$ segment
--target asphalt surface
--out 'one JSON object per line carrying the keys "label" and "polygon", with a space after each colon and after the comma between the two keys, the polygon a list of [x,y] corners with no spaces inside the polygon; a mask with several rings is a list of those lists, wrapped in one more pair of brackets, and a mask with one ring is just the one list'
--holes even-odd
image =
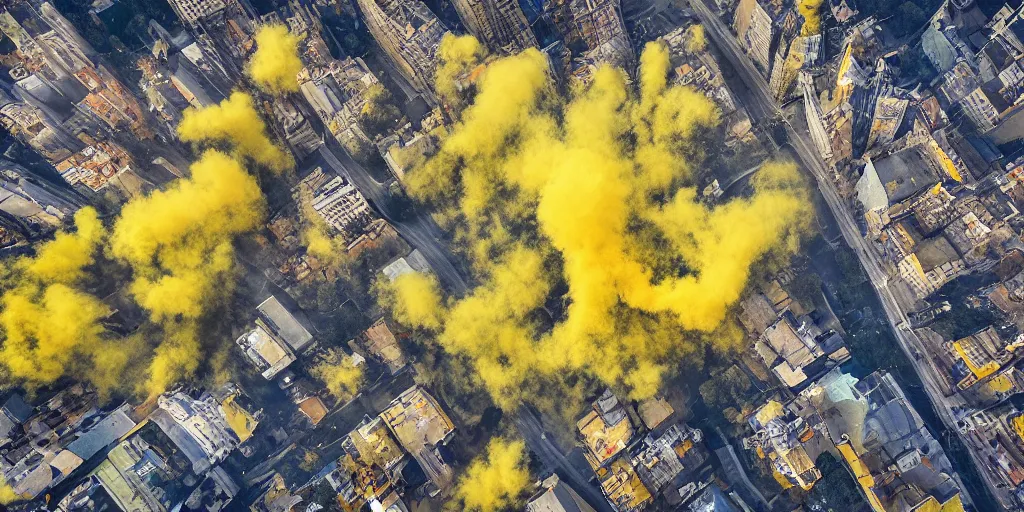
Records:
{"label": "asphalt surface", "polygon": [[[922,341],[912,330],[899,327],[909,325],[909,320],[896,299],[896,293],[905,293],[901,285],[894,286],[890,282],[878,255],[861,235],[858,225],[836,189],[825,164],[805,135],[797,131],[787,121],[785,125],[790,145],[804,166],[815,177],[820,191],[834,216],[846,242],[855,252],[879,297],[893,331],[902,349],[914,367],[934,408],[949,431],[958,432],[953,408],[965,405],[960,395],[948,396],[938,369],[925,358],[917,359],[914,353],[929,354]],[[748,88],[750,93],[743,103],[754,122],[785,119],[769,92],[767,83],[741,49],[736,39],[725,25],[702,0],[692,0],[690,4],[709,36],[730,62]],[[993,495],[999,495],[977,452],[967,449]],[[973,502],[966,487],[959,481],[966,502]]]}

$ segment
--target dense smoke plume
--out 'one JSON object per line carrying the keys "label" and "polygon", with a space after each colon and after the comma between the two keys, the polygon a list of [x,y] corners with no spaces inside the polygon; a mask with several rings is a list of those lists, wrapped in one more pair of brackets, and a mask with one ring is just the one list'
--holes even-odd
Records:
{"label": "dense smoke plume", "polygon": [[486,50],[475,37],[469,35],[457,36],[451,33],[446,33],[443,37],[438,56],[439,64],[435,76],[435,90],[440,100],[449,104],[458,101],[459,93],[457,82],[460,75],[466,73],[481,63],[486,55]]}
{"label": "dense smoke plume", "polygon": [[183,139],[199,143],[219,142],[228,144],[236,157],[214,150],[206,150],[191,167],[191,175],[174,183],[168,188],[127,204],[115,223],[111,237],[111,253],[132,268],[135,277],[129,289],[139,305],[148,311],[152,320],[161,325],[165,338],[156,348],[144,391],[150,395],[158,394],[178,380],[192,376],[203,358],[198,322],[212,306],[225,300],[233,289],[235,257],[233,243],[236,238],[257,228],[263,221],[265,204],[259,186],[238,158],[245,157],[258,164],[280,171],[292,166],[291,157],[270,141],[248,95],[236,91],[223,103],[188,113],[178,129]]}
{"label": "dense smoke plume", "polygon": [[279,24],[261,26],[255,35],[256,49],[248,64],[247,71],[249,75],[258,86],[266,92],[275,95],[299,91],[297,75],[303,69],[303,65],[298,55],[298,44],[300,40],[298,36],[291,34],[286,26]]}
{"label": "dense smoke plume", "polygon": [[[693,167],[702,163],[702,149],[697,136],[715,129],[719,114],[711,101],[691,88],[668,85],[669,53],[663,45],[651,42],[642,54],[637,95],[622,70],[600,67],[589,87],[576,89],[567,103],[562,101],[551,82],[545,57],[536,49],[491,62],[476,81],[477,94],[438,154],[407,177],[412,195],[441,209],[441,218],[456,219],[453,224],[481,284],[466,297],[446,304],[427,277],[400,276],[385,299],[394,300],[397,320],[434,332],[443,349],[470,359],[497,404],[514,408],[537,378],[584,371],[641,399],[656,393],[664,377],[688,357],[708,345],[724,351],[734,347],[737,335],[725,315],[745,288],[753,266],[770,255],[785,255],[795,250],[812,214],[802,180],[792,163],[767,163],[752,182],[753,195],[713,207],[700,202],[693,180]],[[567,309],[551,318],[551,292],[567,284]],[[459,55],[451,46],[466,44],[450,37],[440,52]]]}
{"label": "dense smoke plume", "polygon": [[265,166],[277,174],[290,169],[295,165],[290,154],[269,139],[265,125],[254,107],[252,97],[246,93],[235,91],[230,97],[219,104],[200,109],[186,111],[178,128],[178,133],[181,140],[198,144],[229,143],[238,159],[248,159],[258,165]]}
{"label": "dense smoke plume", "polygon": [[7,376],[30,387],[51,384],[64,375],[71,375],[91,383],[104,395],[116,388],[133,351],[108,339],[100,321],[111,313],[100,300],[78,288],[105,237],[105,232],[95,210],[91,208],[84,208],[75,214],[75,231],[59,232],[53,240],[40,245],[35,256],[16,260],[5,279],[4,287],[7,291],[0,300],[0,332],[3,336],[0,348],[0,360]]}
{"label": "dense smoke plume", "polygon": [[[200,144],[217,144],[228,147],[233,156],[218,150],[206,150],[190,168],[190,175],[148,195],[126,203],[114,223],[108,238],[95,210],[86,207],[75,216],[75,232],[60,232],[54,240],[40,246],[35,257],[16,261],[0,305],[0,328],[4,337],[0,352],[6,376],[31,387],[50,383],[65,375],[88,381],[105,394],[116,390],[157,395],[180,379],[192,377],[204,358],[199,323],[209,311],[230,296],[235,276],[234,240],[260,227],[264,216],[264,199],[255,178],[246,171],[241,159],[279,171],[292,167],[291,157],[271,142],[248,94],[236,93],[220,104],[187,113],[179,129],[183,139]],[[119,340],[100,324],[112,311],[97,298],[76,287],[101,248],[133,271],[128,290],[158,329]],[[146,378],[125,376],[126,368],[144,365],[149,364]],[[156,336],[159,342],[145,343],[143,337]]]}
{"label": "dense smoke plume", "polygon": [[465,510],[480,511],[486,512],[511,508],[516,504],[517,498],[529,484],[529,473],[526,467],[525,444],[521,441],[512,441],[494,437],[489,443],[485,454],[475,459],[469,466],[459,482],[456,491],[457,498],[461,500]]}

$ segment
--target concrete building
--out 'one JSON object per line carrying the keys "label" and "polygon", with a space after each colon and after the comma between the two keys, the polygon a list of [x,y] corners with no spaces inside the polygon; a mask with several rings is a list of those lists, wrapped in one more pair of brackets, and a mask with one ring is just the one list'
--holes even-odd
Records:
{"label": "concrete building", "polygon": [[606,389],[603,394],[592,403],[591,409],[584,414],[577,422],[577,431],[586,448],[584,454],[592,467],[595,471],[607,465],[617,455],[625,449],[632,440],[636,430],[626,408],[610,390]]}
{"label": "concrete building", "polygon": [[524,13],[517,2],[513,0],[454,0],[452,3],[469,32],[493,51],[512,55],[528,48],[539,46],[537,40]]}
{"label": "concrete building", "polygon": [[257,306],[259,320],[267,326],[279,337],[286,342],[291,349],[298,354],[308,347],[313,340],[313,336],[304,326],[299,319],[284,306],[276,296],[272,295]]}
{"label": "concrete building", "polygon": [[816,437],[816,432],[804,418],[788,409],[780,402],[771,400],[755,412],[748,420],[755,433],[751,438],[744,440],[745,446],[755,449],[758,457],[769,462],[777,479],[787,481],[806,490],[810,490],[821,477],[821,473],[814,464],[814,458],[808,454],[808,449],[814,445],[807,445]]}
{"label": "concrete building", "polygon": [[579,83],[589,83],[594,71],[602,64],[607,64],[632,73],[636,64],[636,56],[626,29],[621,7],[621,0],[568,0],[569,11],[572,21],[574,31],[587,50],[573,65],[573,78]]}
{"label": "concrete building", "polygon": [[593,508],[571,487],[559,479],[557,475],[553,474],[541,482],[541,489],[526,503],[526,512],[595,512]]}
{"label": "concrete building", "polygon": [[203,19],[223,10],[226,6],[224,0],[169,0],[169,3],[181,20],[190,26],[196,26]]}
{"label": "concrete building", "polygon": [[799,24],[799,16],[786,0],[741,0],[736,10],[733,25],[740,43],[744,50],[748,53],[765,76],[769,76],[773,66],[773,57],[776,53],[783,33],[794,34]]}
{"label": "concrete building", "polygon": [[432,90],[435,62],[440,41],[447,29],[425,4],[418,0],[355,0],[362,12],[370,33],[408,81],[422,94],[429,98],[433,97]]}
{"label": "concrete building", "polygon": [[336,230],[349,242],[357,238],[363,230],[374,218],[373,212],[363,195],[343,177],[325,173],[321,167],[317,167],[299,183],[293,191],[293,195],[301,202],[303,208],[309,207],[330,226]]}
{"label": "concrete building", "polygon": [[260,372],[265,379],[270,380],[296,360],[295,355],[285,342],[271,332],[267,326],[257,319],[255,328],[239,337],[236,342],[250,361]]}
{"label": "concrete building", "polygon": [[998,333],[991,326],[971,335],[955,341],[947,343],[947,349],[956,362],[953,368],[953,378],[959,389],[964,390],[997,374],[1004,365],[1013,359],[1015,346],[1008,346],[1002,341]]}
{"label": "concrete building", "polygon": [[825,161],[830,161],[833,156],[831,141],[824,123],[824,116],[818,101],[812,77],[808,73],[804,72],[799,75],[800,90],[803,96],[804,109],[806,121],[812,142]]}
{"label": "concrete building", "polygon": [[873,511],[902,510],[963,510],[958,477],[939,443],[932,435],[891,374],[875,372],[859,380],[835,370],[820,381],[816,387],[805,392],[827,428],[827,432],[857,480]]}
{"label": "concrete building", "polygon": [[444,447],[453,437],[455,428],[453,422],[443,410],[437,400],[419,386],[414,386],[397,397],[380,415],[402,447],[410,453],[419,464],[429,481],[427,493],[433,497],[445,491],[454,483],[454,472],[443,454]]}

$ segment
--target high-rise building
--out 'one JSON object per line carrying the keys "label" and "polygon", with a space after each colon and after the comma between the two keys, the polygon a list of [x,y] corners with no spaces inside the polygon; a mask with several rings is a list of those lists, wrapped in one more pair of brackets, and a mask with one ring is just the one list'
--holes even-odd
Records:
{"label": "high-rise building", "polygon": [[573,72],[574,78],[584,83],[588,82],[594,70],[602,64],[618,67],[631,73],[634,69],[636,60],[634,51],[625,26],[620,0],[570,0],[569,7],[573,22],[574,30],[587,50],[577,61]]}
{"label": "high-rise building", "polygon": [[734,20],[734,28],[741,44],[764,74],[770,74],[772,68],[773,56],[777,51],[781,34],[794,32],[798,25],[800,17],[787,1],[781,0],[741,0],[736,10]]}
{"label": "high-rise building", "polygon": [[224,9],[225,5],[224,0],[169,0],[170,5],[184,22],[191,26],[196,26],[200,20],[215,13]]}
{"label": "high-rise building", "polygon": [[477,38],[493,50],[508,53],[515,53],[538,45],[537,39],[531,29],[526,17],[516,0],[453,0],[454,7],[470,32]]}
{"label": "high-rise building", "polygon": [[447,30],[439,19],[419,0],[356,0],[365,18],[369,31],[406,78],[420,92],[432,97],[431,92],[436,58],[441,39]]}

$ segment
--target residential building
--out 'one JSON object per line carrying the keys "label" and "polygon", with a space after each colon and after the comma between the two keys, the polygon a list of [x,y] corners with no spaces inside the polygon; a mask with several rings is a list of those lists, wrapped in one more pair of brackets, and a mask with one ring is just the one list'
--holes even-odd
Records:
{"label": "residential building", "polygon": [[[798,318],[791,312],[786,310],[774,324],[765,329],[755,343],[755,351],[781,382],[791,388],[799,388],[813,378],[850,359],[850,355],[841,336],[834,331],[822,331],[806,314]],[[805,369],[812,374],[808,375]]]}
{"label": "residential building", "polygon": [[[229,394],[221,400],[209,393],[204,393],[195,398],[181,391],[161,395],[158,399],[159,410],[153,413],[149,419],[157,423],[175,439],[184,431],[201,450],[203,457],[192,460],[194,472],[199,473],[220,463],[244,441],[249,438],[258,423],[252,415],[240,407],[235,401],[238,392]],[[190,455],[194,452],[185,450],[186,455]],[[176,426],[168,421],[168,417]]]}
{"label": "residential building", "polygon": [[123,147],[111,141],[101,141],[87,146],[78,152],[55,164],[56,169],[67,183],[73,186],[80,184],[95,192],[101,191],[113,180],[123,173],[132,173],[134,165],[133,159]]}
{"label": "residential building", "polygon": [[751,438],[744,440],[745,446],[754,448],[759,458],[767,460],[771,465],[776,480],[808,490],[821,478],[821,474],[814,464],[814,458],[808,454],[808,449],[815,445],[808,445],[817,435],[811,424],[802,417],[789,410],[778,401],[770,400],[753,414],[748,420],[755,433]]}
{"label": "residential building", "polygon": [[669,78],[673,83],[695,88],[715,103],[719,110],[723,125],[727,127],[726,145],[732,145],[740,141],[748,141],[753,137],[751,121],[745,110],[737,101],[723,80],[721,69],[713,56],[708,51],[690,52],[690,44],[693,33],[690,26],[682,26],[660,38],[669,49],[672,68],[674,72]]}
{"label": "residential building", "polygon": [[605,496],[617,512],[639,512],[654,500],[650,490],[646,488],[626,454],[619,454],[609,460],[606,465],[599,467],[595,469],[601,488]]}
{"label": "residential building", "polygon": [[[397,492],[402,476],[401,471],[409,460],[380,417],[366,418],[342,440],[343,455],[325,467],[304,487],[308,488],[313,482],[326,481],[336,493],[345,510],[363,510],[368,504],[371,510],[406,510]],[[378,503],[382,508],[373,508]]]}
{"label": "residential building", "polygon": [[188,457],[197,449],[190,445],[188,439],[165,427],[166,422],[150,420],[144,423],[109,451],[102,462],[67,496],[58,503],[63,512],[73,512],[104,509],[130,512],[141,510],[164,512],[179,510],[188,503],[203,510],[222,511],[239,491],[238,485],[219,467],[195,471],[193,461]]}
{"label": "residential building", "polygon": [[[342,60],[331,59],[323,65],[308,64],[299,75],[300,89],[306,100],[325,124],[333,136],[346,147],[356,147],[360,144],[370,144],[373,140],[360,128],[359,118],[368,100],[366,92],[373,86],[381,87],[379,80],[367,67],[361,58],[347,57]],[[318,55],[325,54],[330,57],[325,47],[316,51]],[[320,58],[307,58],[309,62]]]}
{"label": "residential building", "polygon": [[36,499],[64,481],[70,475],[135,427],[135,422],[128,416],[126,407],[120,407],[108,412],[100,411],[96,393],[80,385],[74,385],[33,409],[18,398],[9,396],[0,409],[0,429],[8,432],[0,434],[0,476],[15,494],[25,499]]}
{"label": "residential building", "polygon": [[169,3],[181,20],[190,26],[196,26],[202,19],[215,14],[221,11],[225,8],[225,4],[224,0],[169,0]]}
{"label": "residential building", "polygon": [[446,491],[454,482],[454,472],[443,454],[448,450],[445,446],[453,437],[455,428],[452,422],[436,400],[420,386],[414,386],[397,397],[380,415],[402,447],[412,455],[422,469],[429,481],[428,495],[434,496]]}
{"label": "residential building", "polygon": [[276,296],[272,295],[257,306],[258,318],[279,337],[286,342],[294,352],[299,353],[306,349],[313,340],[313,336],[293,313],[286,308]]}
{"label": "residential building", "polygon": [[40,234],[56,228],[66,219],[73,215],[85,201],[77,195],[58,188],[49,183],[32,177],[28,170],[13,162],[0,157],[0,212],[3,212],[26,225],[24,232],[28,235]]}
{"label": "residential building", "polygon": [[654,495],[662,494],[670,505],[679,505],[693,496],[697,489],[697,472],[709,458],[709,454],[702,444],[704,434],[698,429],[694,429],[682,423],[676,423],[658,433],[652,432],[645,437],[638,450],[633,452],[631,462],[645,487]]}
{"label": "residential building", "polygon": [[741,45],[764,74],[769,77],[774,63],[773,57],[776,53],[783,33],[794,34],[800,22],[799,17],[790,3],[784,0],[741,0],[736,10],[733,25]]}
{"label": "residential building", "polygon": [[[912,246],[913,252],[907,253],[897,264],[897,269],[900,276],[908,283],[919,298],[926,297],[957,276],[966,269],[966,265],[954,248],[944,236],[937,236],[920,242]],[[905,227],[902,232],[907,232]]]}
{"label": "residential building", "polygon": [[805,117],[812,143],[825,161],[830,161],[834,155],[829,134],[824,123],[824,115],[817,97],[812,77],[807,72],[800,72],[799,77],[799,86],[803,98]]}
{"label": "residential building", "polygon": [[296,360],[294,353],[286,342],[272,332],[270,327],[257,318],[255,327],[238,338],[236,342],[250,361],[260,372],[265,379],[270,380]]}
{"label": "residential building", "polygon": [[856,478],[873,511],[904,510],[964,510],[960,492],[961,484],[941,446],[929,431],[892,376],[884,372],[876,372],[858,380],[835,369],[805,394],[823,419],[829,436]]}
{"label": "residential building", "polygon": [[150,139],[153,135],[146,122],[144,112],[130,91],[104,66],[95,62],[96,52],[49,2],[33,2],[26,0],[19,0],[9,3],[0,14],[0,31],[12,40],[18,50],[15,54],[22,67],[14,73],[21,78],[18,83],[28,88],[45,91],[43,102],[55,108],[71,103],[77,109],[92,115],[106,123],[112,130],[129,129],[138,139]]}
{"label": "residential building", "polygon": [[380,318],[356,338],[355,343],[360,349],[364,350],[371,356],[386,367],[391,374],[397,373],[407,365],[406,357],[395,335],[391,330],[384,318]]}
{"label": "residential building", "polygon": [[400,257],[386,265],[381,271],[388,279],[392,282],[400,276],[407,273],[416,272],[426,273],[431,272],[431,267],[421,252],[417,249],[413,249],[407,256]]}
{"label": "residential building", "polygon": [[573,77],[580,83],[589,83],[594,71],[603,63],[626,70],[634,69],[636,60],[635,53],[628,35],[622,13],[621,0],[568,0],[569,13],[572,19],[573,29],[588,50],[574,63]]}
{"label": "residential building", "polygon": [[1001,505],[1009,510],[1020,508],[1024,503],[1024,416],[1016,406],[1008,401],[993,407],[979,410],[968,411],[959,418],[957,423],[961,434],[965,440],[967,449],[976,451],[980,456],[980,469],[996,480],[998,491],[995,495]]}
{"label": "residential building", "polygon": [[1019,342],[1014,344],[1008,344],[1004,342],[994,328],[988,327],[961,339],[948,343],[947,348],[956,362],[953,368],[953,378],[959,389],[964,390],[997,374],[1003,366],[1014,358],[1014,350],[1019,347]]}

